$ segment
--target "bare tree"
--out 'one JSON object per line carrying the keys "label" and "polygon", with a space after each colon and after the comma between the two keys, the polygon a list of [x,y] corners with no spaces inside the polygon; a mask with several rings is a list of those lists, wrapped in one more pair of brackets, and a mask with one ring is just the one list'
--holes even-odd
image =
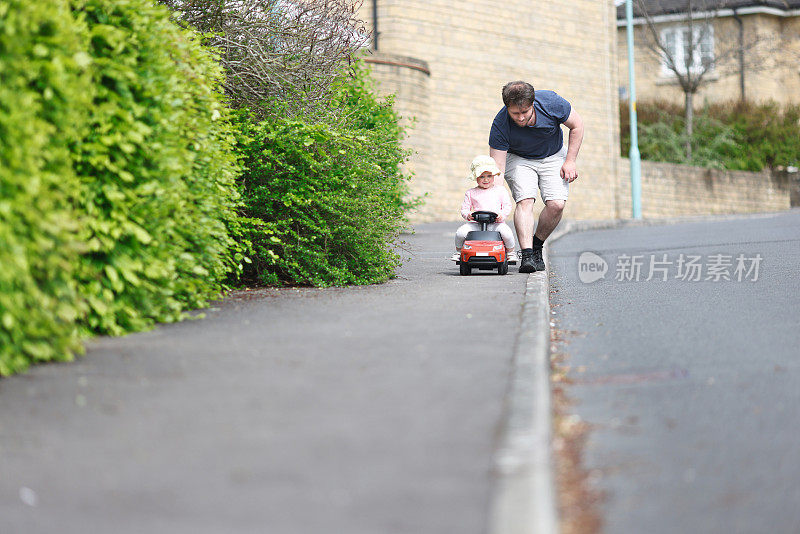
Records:
{"label": "bare tree", "polygon": [[323,112],[334,83],[343,66],[350,64],[356,52],[368,43],[370,35],[363,22],[356,17],[361,0],[159,0],[176,13],[176,20],[203,33],[208,44],[219,51],[222,63],[227,72],[226,90],[234,106],[247,106],[257,113],[263,111],[262,104],[266,101],[282,100],[290,113],[310,113]]}
{"label": "bare tree", "polygon": [[[650,50],[660,58],[663,64],[674,76],[684,95],[685,131],[686,141],[685,146],[686,158],[690,161],[692,154],[691,141],[694,123],[694,96],[702,86],[709,82],[712,73],[720,77],[736,74],[740,76],[740,101],[745,99],[745,70],[755,71],[775,66],[773,61],[766,61],[779,46],[776,40],[755,33],[745,34],[742,22],[734,6],[743,3],[729,0],[685,0],[681,2],[667,0],[662,4],[661,0],[636,0],[638,14],[645,19],[644,41]],[[734,19],[738,26],[738,31],[722,33],[721,25],[714,23],[720,18],[721,9],[732,10]],[[670,31],[654,19],[655,15],[670,12],[675,14],[672,28],[680,27],[675,31]]]}

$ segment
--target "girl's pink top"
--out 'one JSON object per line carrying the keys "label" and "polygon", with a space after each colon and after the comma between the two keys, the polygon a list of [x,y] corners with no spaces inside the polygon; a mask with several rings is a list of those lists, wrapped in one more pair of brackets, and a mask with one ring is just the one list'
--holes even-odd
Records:
{"label": "girl's pink top", "polygon": [[464,219],[468,220],[469,215],[475,211],[491,211],[501,215],[504,221],[512,211],[512,204],[509,195],[505,188],[499,185],[495,185],[489,188],[484,189],[477,186],[466,191],[465,195],[461,208],[461,214]]}

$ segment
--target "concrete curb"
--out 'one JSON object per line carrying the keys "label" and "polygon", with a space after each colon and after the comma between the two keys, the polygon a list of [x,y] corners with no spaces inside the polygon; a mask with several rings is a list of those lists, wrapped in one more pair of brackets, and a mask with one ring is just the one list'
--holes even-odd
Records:
{"label": "concrete curb", "polygon": [[510,389],[506,401],[506,414],[499,448],[494,459],[495,478],[488,533],[493,534],[557,534],[559,530],[551,446],[552,438],[552,414],[550,380],[550,328],[549,279],[547,271],[529,274],[527,281],[520,328],[514,353]]}

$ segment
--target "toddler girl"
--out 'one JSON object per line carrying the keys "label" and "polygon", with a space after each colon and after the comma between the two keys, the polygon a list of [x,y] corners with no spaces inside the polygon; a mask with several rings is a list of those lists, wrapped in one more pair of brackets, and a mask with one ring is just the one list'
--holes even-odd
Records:
{"label": "toddler girl", "polygon": [[[482,155],[476,157],[471,163],[471,177],[477,181],[477,186],[467,190],[461,207],[461,216],[468,222],[459,227],[455,236],[455,247],[460,252],[468,232],[475,230],[481,230],[481,225],[473,220],[471,214],[476,211],[489,211],[497,213],[496,223],[487,224],[487,230],[500,232],[509,257],[513,257],[515,242],[511,228],[504,222],[512,210],[512,203],[506,189],[500,185],[495,185],[495,178],[501,174],[495,160],[489,156]],[[454,259],[458,259],[458,253]]]}

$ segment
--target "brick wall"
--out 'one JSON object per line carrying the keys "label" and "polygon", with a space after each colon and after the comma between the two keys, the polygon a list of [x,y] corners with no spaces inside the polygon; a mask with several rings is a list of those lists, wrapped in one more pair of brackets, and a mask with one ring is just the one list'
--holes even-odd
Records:
{"label": "brick wall", "polygon": [[[586,133],[578,161],[581,177],[572,188],[566,216],[574,218],[610,218],[617,217],[619,128],[617,112],[616,23],[612,0],[538,1],[509,0],[501,4],[475,0],[378,0],[379,52],[376,58],[395,56],[426,64],[430,75],[406,67],[374,63],[374,76],[385,92],[397,92],[397,103],[403,113],[413,114],[417,119],[415,128],[411,130],[408,145],[418,151],[412,166],[416,174],[411,189],[417,195],[427,194],[425,206],[413,216],[414,221],[454,220],[465,190],[473,185],[466,178],[470,161],[478,154],[488,154],[488,133],[493,117],[502,106],[500,90],[507,81],[522,79],[530,82],[538,89],[553,89],[568,100],[585,121]],[[371,2],[363,4],[361,19],[372,22]]]}
{"label": "brick wall", "polygon": [[[406,56],[377,52],[364,57],[371,69],[373,78],[379,82],[379,88],[382,93],[395,95],[395,109],[400,117],[400,122],[405,128],[408,135],[404,145],[412,151],[412,155],[405,169],[414,175],[413,182],[413,193],[418,195],[422,192],[435,189],[436,183],[432,179],[433,174],[430,170],[430,159],[425,156],[430,143],[430,103],[430,71],[427,62]],[[431,208],[425,204],[417,215],[427,215]]]}
{"label": "brick wall", "polygon": [[[785,172],[761,172],[725,171],[667,163],[642,161],[642,215],[646,218],[695,215],[748,213],[785,210],[790,207],[792,186],[797,187],[795,173],[790,175]],[[621,159],[619,166],[621,173],[619,206],[623,217],[630,217],[631,209],[629,160]]]}

